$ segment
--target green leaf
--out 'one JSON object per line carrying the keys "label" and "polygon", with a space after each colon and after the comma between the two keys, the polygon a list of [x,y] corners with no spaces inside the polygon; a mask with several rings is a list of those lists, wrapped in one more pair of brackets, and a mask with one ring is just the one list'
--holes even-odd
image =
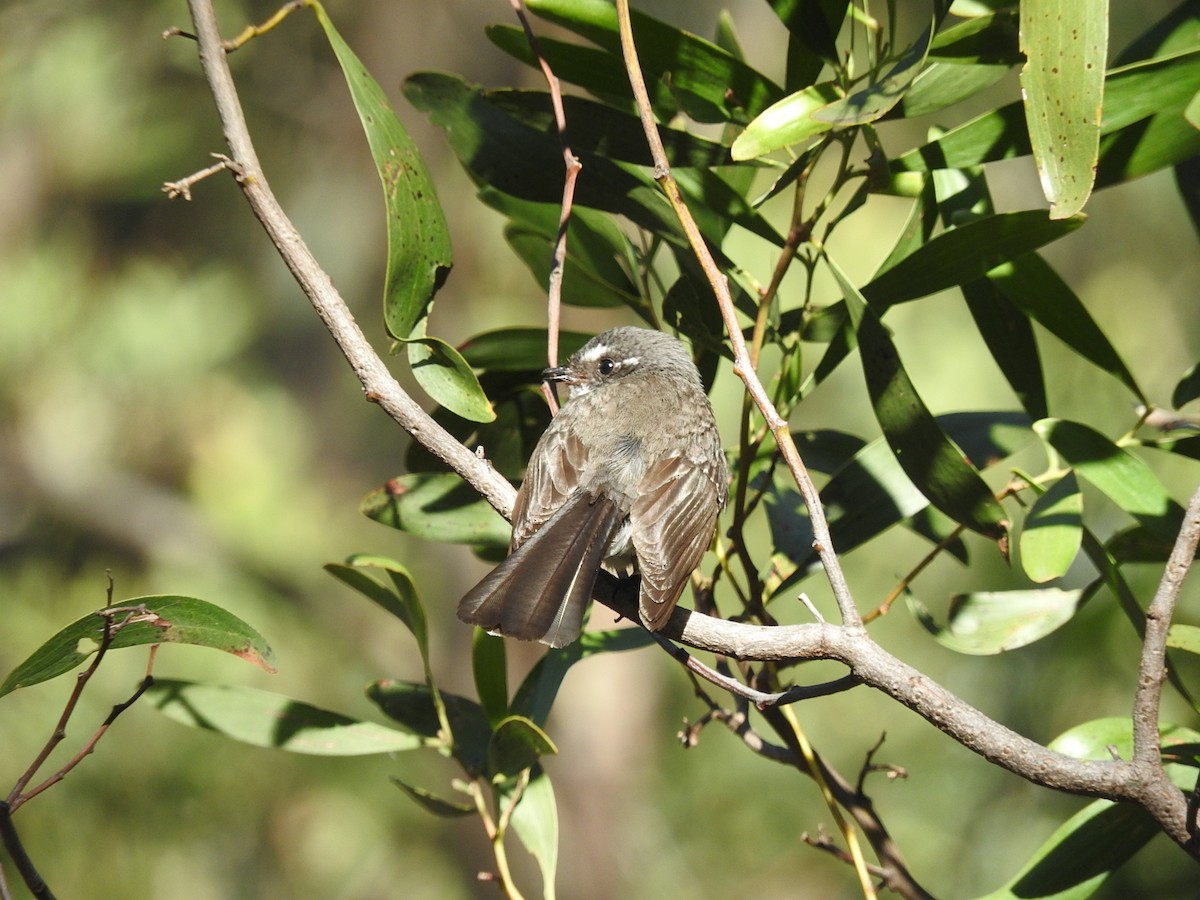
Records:
{"label": "green leaf", "polygon": [[[782,94],[781,88],[734,56],[710,42],[634,10],[631,15],[632,30],[644,76],[648,83],[668,79],[679,105],[693,118],[700,122],[745,121],[762,111]],[[619,59],[621,54],[615,6],[605,0],[528,0],[527,6],[535,15],[558,24],[600,46]]]}
{"label": "green leaf", "polygon": [[472,642],[472,670],[477,694],[490,723],[494,726],[508,715],[508,699],[505,644],[502,638],[488,634],[483,629],[475,628]]}
{"label": "green leaf", "polygon": [[457,415],[474,422],[492,422],[496,414],[472,369],[455,349],[441,339],[429,337],[419,337],[404,340],[413,375],[429,396]]}
{"label": "green leaf", "polygon": [[[457,348],[472,367],[494,371],[530,371],[539,372],[547,366],[547,330],[543,328],[502,328],[473,336]],[[564,360],[583,346],[591,336],[583,333],[567,331],[559,331],[559,361]]]}
{"label": "green leaf", "polygon": [[1131,804],[1117,804],[1098,799],[1062,824],[1039,848],[1008,884],[979,900],[1031,900],[1037,898],[1060,900],[1084,900],[1093,896],[1110,874],[1126,862],[1162,830],[1147,811]]}
{"label": "green leaf", "polygon": [[890,111],[900,102],[922,68],[929,49],[933,28],[931,23],[880,80],[813,113],[813,118],[828,122],[836,129],[866,124],[877,120]]}
{"label": "green leaf", "polygon": [[1169,495],[1159,480],[1142,460],[1114,444],[1105,436],[1082,424],[1058,419],[1045,419],[1034,424],[1034,431],[1074,467],[1076,474],[1096,487],[1119,507],[1133,517],[1153,534],[1173,541],[1183,521],[1183,510]]}
{"label": "green leaf", "polygon": [[819,62],[823,60],[833,62],[838,60],[837,37],[846,15],[849,0],[767,0],[772,8],[791,34],[792,40],[789,46],[789,83],[792,83],[794,45],[804,49]]}
{"label": "green leaf", "polygon": [[1180,379],[1173,390],[1171,401],[1172,406],[1177,409],[1200,396],[1200,362],[1191,367]]}
{"label": "green leaf", "polygon": [[914,614],[939,643],[959,653],[975,655],[991,655],[1028,645],[1055,631],[1075,615],[1084,592],[1080,590],[1064,590],[1056,588],[963,594],[952,598],[946,627],[938,624],[928,609],[908,594],[909,605]]}
{"label": "green leaf", "polygon": [[1108,0],[1025,0],[1020,4],[1021,46],[1028,59],[1020,74],[1030,139],[1044,194],[1051,204],[1051,219],[1067,218],[1082,209],[1091,193],[1098,157],[1108,35]]}
{"label": "green leaf", "polygon": [[1176,623],[1169,627],[1166,646],[1194,654],[1200,655],[1200,627]]}
{"label": "green leaf", "polygon": [[882,310],[892,305],[921,297],[980,278],[1002,264],[1020,257],[1077,229],[1086,219],[1081,216],[1060,220],[1050,220],[1042,210],[1026,210],[982,217],[936,236],[888,269],[877,274],[873,280],[862,288],[862,293],[876,309]]}
{"label": "green leaf", "polygon": [[972,530],[997,540],[1005,537],[1007,525],[1006,514],[972,464],[941,429],[909,379],[890,336],[871,307],[833,261],[826,257],[830,269],[840,285],[854,324],[868,390],[876,416],[885,438],[906,474],[936,508]]}
{"label": "green leaf", "polygon": [[323,7],[318,2],[311,4],[342,69],[383,185],[387,212],[388,258],[385,293],[385,319],[390,333],[401,340],[411,336],[428,313],[434,296],[446,277],[453,262],[449,234],[433,183],[416,147],[391,108],[384,93],[334,27]]}
{"label": "green leaf", "polygon": [[[559,138],[528,126],[491,102],[480,88],[454,76],[428,72],[411,75],[402,86],[408,100],[444,132],[453,152],[474,180],[517,198],[547,204],[560,205],[565,171]],[[673,211],[649,175],[625,168],[596,154],[578,154],[588,175],[576,183],[575,205],[621,214],[648,230],[685,241]]]}
{"label": "green leaf", "polygon": [[1043,583],[1063,576],[1078,554],[1082,540],[1082,523],[1083,501],[1074,474],[1068,473],[1037,499],[1026,517],[1019,541],[1021,564],[1026,574],[1036,583]]}
{"label": "green leaf", "polygon": [[[428,667],[428,639],[427,618],[413,579],[406,567],[399,563],[385,558],[358,554],[348,558],[346,564],[325,564],[324,569],[331,575],[357,591],[400,620],[414,635],[422,658]],[[365,572],[364,568],[376,568],[387,572],[391,585],[386,585]]]}
{"label": "green leaf", "polygon": [[901,108],[906,118],[917,118],[950,107],[975,96],[1004,77],[1010,68],[1006,65],[962,64],[936,61],[931,58],[926,66],[918,75],[902,99]]}
{"label": "green leaf", "polygon": [[361,501],[360,509],[367,517],[386,525],[438,543],[458,543],[478,545],[507,545],[510,537],[510,525],[457,475],[446,473],[401,475],[389,481],[386,486],[371,492]]}
{"label": "green leaf", "polygon": [[245,687],[199,684],[175,679],[157,679],[145,695],[165,716],[186,725],[215,732],[250,745],[310,755],[335,756],[353,756],[399,752],[427,746],[427,741],[418,735],[398,731],[370,722],[356,720],[281,695]]}
{"label": "green leaf", "polygon": [[0,687],[0,697],[20,688],[43,682],[70,671],[84,662],[99,649],[107,623],[111,622],[113,634],[109,650],[164,643],[188,644],[220,650],[251,662],[269,672],[275,672],[273,653],[262,636],[238,617],[216,605],[194,598],[171,595],[152,595],[128,599],[102,613],[91,613],[60,630],[12,672]]}
{"label": "green leaf", "polygon": [[[568,239],[562,278],[564,288],[561,301],[572,306],[601,308],[626,305],[636,309],[645,306],[632,283],[620,286],[604,279],[582,262],[574,251],[574,244]],[[508,225],[504,231],[504,237],[516,255],[527,267],[538,284],[544,286],[548,284],[552,266],[553,239],[519,225]]]}
{"label": "green leaf", "polygon": [[840,95],[834,82],[825,82],[794,93],[775,103],[750,122],[734,142],[730,150],[733,160],[740,161],[755,159],[782,148],[795,145],[832,129],[833,123],[815,118],[815,113],[839,99]]}
{"label": "green leaf", "polygon": [[477,810],[473,803],[457,802],[440,797],[425,789],[405,782],[394,776],[389,776],[392,782],[419,805],[436,815],[449,818],[455,818],[474,814]]}
{"label": "green leaf", "polygon": [[528,718],[513,715],[503,719],[492,734],[487,751],[487,771],[495,782],[513,777],[536,764],[541,755],[557,754],[557,748],[547,734]]}
{"label": "green leaf", "polygon": [[1122,381],[1142,403],[1149,403],[1139,385],[1103,331],[1098,327],[1074,292],[1040,255],[1031,253],[1017,258],[990,271],[987,278],[1014,306],[1044,327],[1082,357]]}
{"label": "green leaf", "polygon": [[[1131,720],[1126,717],[1108,717],[1088,721],[1072,727],[1047,744],[1049,749],[1078,759],[1111,760],[1114,753],[1120,759],[1131,760],[1133,755],[1133,737]],[[1159,745],[1164,757],[1164,768],[1171,779],[1183,790],[1189,790],[1195,786],[1196,774],[1191,764],[1170,761],[1168,757],[1175,756],[1182,750],[1186,751],[1200,742],[1200,732],[1184,726],[1159,722]]]}
{"label": "green leaf", "polygon": [[[536,767],[520,796],[519,801],[511,816],[510,824],[522,843],[537,862],[542,874],[544,899],[551,900],[555,897],[555,885],[559,839],[559,830],[556,801],[550,779],[540,767]],[[507,785],[499,789],[503,803],[512,802],[514,786]]]}
{"label": "green leaf", "polygon": [[[441,727],[434,693],[427,684],[386,679],[367,686],[367,697],[388,716],[408,731],[431,742],[442,742]],[[438,696],[443,704],[447,721],[451,730],[452,754],[470,774],[475,775],[484,773],[491,730],[485,711],[478,703],[455,694],[440,692]]]}

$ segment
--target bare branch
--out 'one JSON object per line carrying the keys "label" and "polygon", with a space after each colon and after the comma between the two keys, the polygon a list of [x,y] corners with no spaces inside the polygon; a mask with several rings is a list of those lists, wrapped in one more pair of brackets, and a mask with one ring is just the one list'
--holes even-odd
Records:
{"label": "bare branch", "polygon": [[188,0],[195,27],[201,65],[213,95],[229,150],[230,165],[251,207],[283,259],[350,364],[363,387],[366,398],[377,403],[412,436],[471,484],[492,506],[508,517],[516,491],[487,461],[476,456],[437,424],[399,385],[359,328],[346,304],[278,203],[262,172],[232,78],[210,0]]}

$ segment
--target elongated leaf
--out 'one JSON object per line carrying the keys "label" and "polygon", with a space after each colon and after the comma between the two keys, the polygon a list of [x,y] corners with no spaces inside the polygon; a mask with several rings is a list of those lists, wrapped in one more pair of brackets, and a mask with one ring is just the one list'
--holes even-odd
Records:
{"label": "elongated leaf", "polygon": [[[410,365],[417,381],[428,394],[440,404],[463,418],[477,422],[489,422],[494,420],[495,412],[473,371],[453,347],[440,339],[422,336],[404,340]],[[423,323],[417,330],[423,330]]]}
{"label": "elongated leaf", "polygon": [[1107,437],[1080,423],[1057,419],[1045,419],[1034,424],[1034,431],[1073,466],[1078,476],[1090,482],[1118,506],[1151,532],[1161,538],[1173,540],[1182,523],[1183,510],[1170,496],[1159,480],[1143,461],[1126,450],[1115,445]]}
{"label": "elongated leaf", "polygon": [[1037,499],[1025,519],[1019,542],[1022,567],[1031,580],[1037,583],[1043,583],[1063,576],[1079,552],[1082,540],[1082,523],[1083,501],[1074,474],[1068,473]]}
{"label": "elongated leaf", "polygon": [[555,744],[543,730],[529,719],[521,716],[509,716],[500,722],[493,733],[488,748],[488,772],[494,781],[510,778],[533,766],[541,756],[558,753]]}
{"label": "elongated leaf", "polygon": [[[1200,87],[1200,49],[1133,63],[1108,71],[1104,88],[1104,115],[1096,187],[1112,184],[1191,158],[1200,152],[1200,133],[1188,126],[1182,112]],[[892,160],[891,172],[928,171],[943,168],[966,168],[986,162],[1028,155],[1031,151],[1023,104],[1019,101],[985,113],[931,141]]]}
{"label": "elongated leaf", "polygon": [[508,715],[508,697],[505,644],[503,640],[476,627],[472,642],[472,671],[477,694],[490,723],[493,727]]}
{"label": "elongated leaf", "polygon": [[[473,336],[457,348],[472,367],[494,371],[539,371],[547,367],[547,331],[543,328],[502,328]],[[560,331],[559,336],[559,361],[564,360],[583,346],[591,336],[580,332]]]}
{"label": "elongated leaf", "polygon": [[[488,101],[481,89],[456,77],[438,73],[418,73],[409,77],[402,86],[407,98],[418,109],[427,114],[433,124],[443,129],[456,156],[474,179],[515,197],[541,203],[560,204],[565,173],[559,138],[533,128]],[[670,207],[650,176],[623,168],[596,154],[580,153],[580,157],[588,176],[577,183],[575,199],[576,205],[618,213],[649,230],[685,241]]]}
{"label": "elongated leaf", "polygon": [[488,544],[507,545],[511,530],[504,519],[455,474],[419,474],[402,476],[393,479],[384,487],[371,492],[361,501],[360,508],[364,515],[391,527],[440,543]]}
{"label": "elongated leaf", "polygon": [[[399,619],[413,634],[422,658],[428,669],[428,637],[427,618],[413,579],[407,568],[398,562],[380,557],[359,554],[349,557],[345,565],[325,564],[325,570],[348,586],[357,591]],[[386,571],[391,585],[386,585],[368,573],[365,569],[377,569]]]}
{"label": "elongated leaf", "polygon": [[[595,271],[584,266],[572,249],[573,245],[569,240],[563,267],[563,282],[566,286],[561,297],[564,303],[574,306],[603,308],[625,305],[635,308],[643,308],[644,304],[631,283],[620,287],[600,278]],[[504,236],[509,245],[529,270],[539,285],[548,285],[552,265],[553,239],[516,225],[505,228]]]}
{"label": "elongated leaf", "polygon": [[952,599],[947,625],[939,625],[931,613],[910,594],[907,599],[914,614],[939,643],[959,653],[975,655],[991,655],[1028,645],[1051,633],[1073,618],[1079,606],[1083,590],[1042,589],[962,594]]}
{"label": "elongated leaf", "polygon": [[881,311],[894,304],[914,299],[980,278],[1003,263],[1016,259],[1077,229],[1086,220],[1082,217],[1054,221],[1041,210],[1027,210],[987,216],[942,233],[878,275],[862,289],[862,293],[875,309]]}
{"label": "elongated leaf", "polygon": [[[1126,717],[1107,717],[1084,722],[1069,729],[1058,736],[1048,744],[1048,748],[1078,759],[1111,760],[1114,754],[1120,759],[1131,760],[1133,755],[1132,721]],[[1160,721],[1159,728],[1159,744],[1164,760],[1164,769],[1173,782],[1183,790],[1193,789],[1196,779],[1194,761],[1179,762],[1170,757],[1192,757],[1196,745],[1200,743],[1200,732],[1185,726]]]}
{"label": "elongated leaf", "polygon": [[109,650],[163,643],[188,644],[220,650],[251,662],[269,672],[275,672],[273,653],[263,637],[241,619],[218,606],[195,598],[171,595],[153,595],[128,599],[102,613],[96,612],[79,619],[59,631],[13,671],[0,687],[0,697],[16,689],[40,683],[70,671],[86,661],[99,649],[107,623],[113,631]]}
{"label": "elongated leaf", "polygon": [[900,102],[922,68],[929,48],[934,27],[931,23],[886,74],[878,81],[813,113],[814,118],[831,123],[837,129],[873,122],[889,112]]}
{"label": "elongated leaf", "polygon": [[[404,729],[431,742],[442,742],[441,726],[434,694],[426,684],[387,679],[368,685],[366,693],[369,699]],[[491,728],[483,708],[473,701],[455,694],[440,692],[440,697],[451,732],[453,755],[472,775],[484,773]]]}
{"label": "elongated leaf", "polygon": [[452,801],[438,796],[423,788],[409,784],[391,775],[390,780],[407,795],[422,807],[438,816],[454,818],[470,815],[476,812],[476,808],[473,803]]}
{"label": "elongated leaf", "polygon": [[827,258],[830,268],[841,287],[855,326],[865,377],[875,413],[888,443],[906,474],[935,507],[972,530],[999,541],[1005,536],[1007,527],[1006,515],[988,487],[962,452],[942,431],[915,389],[904,368],[891,338],[873,310],[833,261]]}
{"label": "elongated leaf", "polygon": [[244,687],[199,684],[176,679],[157,679],[145,696],[167,717],[192,727],[213,731],[247,744],[311,755],[332,756],[353,756],[399,752],[423,747],[428,744],[421,736],[403,732],[370,722],[360,721],[277,694]]}
{"label": "elongated leaf", "polygon": [[[772,8],[791,34],[794,42],[818,59],[832,62],[838,60],[837,38],[849,5],[848,0],[768,0]],[[791,51],[789,46],[789,74],[792,68]]]}
{"label": "elongated leaf", "polygon": [[1170,626],[1167,639],[1167,646],[1200,656],[1200,627],[1176,623]]}
{"label": "elongated leaf", "polygon": [[428,314],[432,298],[445,279],[453,262],[449,234],[433,182],[417,149],[390,106],[381,88],[336,30],[321,4],[311,4],[343,71],[384,188],[387,211],[388,259],[385,293],[385,318],[390,334],[399,339],[409,338]]}
{"label": "elongated leaf", "polygon": [[1108,37],[1108,0],[1025,0],[1020,5],[1022,49],[1028,59],[1020,75],[1030,139],[1044,194],[1051,205],[1051,219],[1067,218],[1082,209],[1091,192],[1098,158],[1100,127]]}
{"label": "elongated leaf", "polygon": [[1177,409],[1200,396],[1200,362],[1191,367],[1180,379],[1173,390],[1171,401],[1173,407]]}
{"label": "elongated leaf", "polygon": [[1105,334],[1096,324],[1074,292],[1040,255],[1031,253],[1017,258],[988,272],[988,279],[1013,305],[1043,326],[1081,356],[1123,382],[1141,402],[1148,403],[1138,383]]}
{"label": "elongated leaf", "polygon": [[[569,124],[569,137],[573,152],[586,152],[614,160],[641,166],[653,166],[653,158],[647,144],[642,124],[638,116],[594,101],[568,95],[562,98],[565,119]],[[671,169],[688,168],[706,169],[730,164],[729,150],[723,145],[672,127],[660,125],[657,129]],[[546,92],[519,90],[494,90],[487,93],[489,102],[517,119],[543,132],[558,134],[550,95]],[[528,46],[522,30],[519,38]]]}
{"label": "elongated leaf", "polygon": [[1098,799],[1062,824],[1038,849],[1012,880],[1002,888],[979,900],[1032,900],[1036,898],[1059,900],[1084,900],[1093,896],[1110,874],[1126,862],[1162,830],[1148,812],[1131,804],[1116,804]]}
{"label": "elongated leaf", "polygon": [[[782,88],[718,46],[637,11],[632,11],[632,30],[647,83],[668,78],[682,107],[692,118],[706,122],[736,120],[747,121],[781,96]],[[617,57],[621,54],[615,6],[604,0],[528,0],[527,5],[535,15],[558,24],[604,48]]]}
{"label": "elongated leaf", "polygon": [[[519,802],[512,813],[510,824],[525,847],[538,863],[543,878],[543,897],[547,900],[554,900],[559,840],[559,828],[555,795],[549,778],[540,767],[536,767],[522,793]],[[501,803],[509,803],[513,800],[510,787],[501,788]]]}
{"label": "elongated leaf", "polygon": [[815,118],[815,113],[839,99],[840,95],[834,83],[827,82],[805,88],[775,103],[750,122],[730,148],[731,157],[737,161],[756,159],[781,148],[795,145],[832,129],[833,123]]}

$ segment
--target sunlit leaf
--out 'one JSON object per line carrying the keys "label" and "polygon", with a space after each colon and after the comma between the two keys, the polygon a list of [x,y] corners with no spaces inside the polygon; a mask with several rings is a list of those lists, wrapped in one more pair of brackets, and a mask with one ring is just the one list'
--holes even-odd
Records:
{"label": "sunlit leaf", "polygon": [[913,613],[939,643],[957,652],[975,655],[989,655],[1015,649],[1032,643],[1055,631],[1071,619],[1077,611],[1083,590],[1041,589],[963,594],[953,597],[946,625],[942,626],[920,602],[909,594],[908,601]]}
{"label": "sunlit leaf", "polygon": [[359,505],[363,514],[381,523],[432,541],[445,543],[484,544],[508,544],[510,528],[503,518],[457,475],[438,473],[400,476],[365,496]]}
{"label": "sunlit leaf", "polygon": [[1063,576],[1078,554],[1082,540],[1082,523],[1083,499],[1074,475],[1069,472],[1036,500],[1025,519],[1019,543],[1022,568],[1033,582],[1043,583]]}
{"label": "sunlit leaf", "polygon": [[1020,5],[1021,47],[1028,60],[1020,73],[1030,140],[1044,195],[1051,204],[1051,217],[1057,219],[1073,215],[1083,207],[1091,193],[1098,156],[1108,35],[1108,0],[1023,0]]}
{"label": "sunlit leaf", "polygon": [[410,337],[428,313],[433,297],[453,265],[449,234],[433,183],[417,149],[393,111],[380,87],[336,30],[320,3],[311,4],[342,68],[384,188],[387,212],[388,258],[385,293],[385,319],[390,333],[401,340]]}
{"label": "sunlit leaf", "polygon": [[796,144],[830,130],[834,124],[814,118],[814,113],[835,101],[841,96],[832,81],[805,88],[775,103],[752,121],[734,142],[730,150],[732,158],[739,161],[755,159],[779,149]]}
{"label": "sunlit leaf", "polygon": [[483,391],[475,374],[456,349],[438,338],[421,336],[404,340],[413,375],[426,393],[440,404],[463,418],[477,422],[491,422],[495,417],[495,411]]}
{"label": "sunlit leaf", "polygon": [[882,117],[900,102],[923,66],[933,32],[931,23],[879,81],[836,101],[812,113],[813,118],[830,123],[834,128],[842,128],[869,123]]}
{"label": "sunlit leaf", "polygon": [[[548,900],[553,900],[559,842],[559,826],[555,796],[550,779],[540,767],[535,767],[520,797],[520,801],[512,813],[510,823],[521,842],[538,863],[543,878],[543,896]],[[512,788],[507,784],[500,790],[501,804],[513,801]]]}
{"label": "sunlit leaf", "polygon": [[245,687],[199,684],[180,680],[159,678],[146,693],[146,698],[169,718],[189,726],[216,732],[243,743],[310,755],[349,756],[389,753],[415,749],[428,745],[423,737],[327,711],[281,695]]}
{"label": "sunlit leaf", "polygon": [[1190,653],[1200,655],[1200,627],[1178,623],[1173,623],[1169,629],[1167,639],[1167,646]]}
{"label": "sunlit leaf", "polygon": [[1119,507],[1153,533],[1163,538],[1173,540],[1183,521],[1183,510],[1169,495],[1159,479],[1143,461],[1126,450],[1113,444],[1107,437],[1080,423],[1056,419],[1045,419],[1034,424],[1035,432],[1073,466],[1077,475],[1095,486]]}
{"label": "sunlit leaf", "polygon": [[251,662],[269,672],[275,671],[273,654],[262,635],[235,615],[213,604],[194,598],[170,595],[153,595],[127,599],[103,613],[95,612],[77,620],[59,631],[13,671],[0,687],[0,697],[16,689],[40,683],[70,671],[86,661],[100,648],[107,624],[113,633],[109,650],[163,643],[188,644],[220,650]]}
{"label": "sunlit leaf", "polygon": [[[359,554],[349,557],[345,565],[327,564],[323,567],[327,572],[393,615],[406,625],[415,638],[423,660],[428,660],[428,639],[427,618],[413,579],[407,568],[397,562],[384,558]],[[377,569],[387,573],[390,585],[383,583],[369,573],[365,569]]]}

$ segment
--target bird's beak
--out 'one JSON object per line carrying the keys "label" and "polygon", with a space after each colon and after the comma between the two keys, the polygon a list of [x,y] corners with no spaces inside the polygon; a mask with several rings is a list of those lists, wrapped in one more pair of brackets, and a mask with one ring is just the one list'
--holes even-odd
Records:
{"label": "bird's beak", "polygon": [[542,380],[548,382],[569,382],[573,381],[569,367],[565,366],[547,368],[542,373]]}

